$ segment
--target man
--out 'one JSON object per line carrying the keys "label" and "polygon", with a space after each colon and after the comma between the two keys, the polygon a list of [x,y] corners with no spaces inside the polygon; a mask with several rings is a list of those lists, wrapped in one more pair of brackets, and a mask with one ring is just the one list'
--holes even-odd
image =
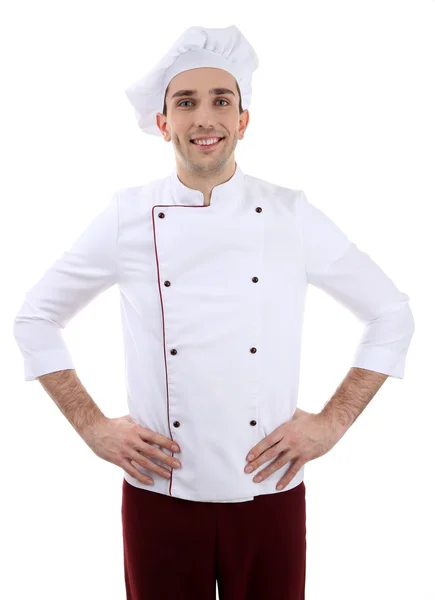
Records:
{"label": "man", "polygon": [[[119,190],[73,245],[28,293],[15,321],[15,335],[24,357],[26,380],[38,379],[84,440],[98,456],[124,468],[122,511],[126,592],[128,600],[213,600],[217,582],[220,600],[304,600],[306,548],[304,464],[327,453],[344,434],[388,377],[402,378],[414,324],[407,295],[321,211],[309,203],[303,191],[281,187],[243,173],[233,154],[248,125],[252,74],[259,62],[251,46],[235,26],[219,29],[189,28],[148,75],[126,89],[141,130],[173,143],[176,165],[170,176],[136,187]],[[110,420],[100,411],[80,382],[60,331],[95,296],[116,283],[120,289],[130,415]],[[309,282],[326,291],[363,321],[365,328],[350,370],[333,397],[318,414],[297,409],[299,366],[305,296]]]}

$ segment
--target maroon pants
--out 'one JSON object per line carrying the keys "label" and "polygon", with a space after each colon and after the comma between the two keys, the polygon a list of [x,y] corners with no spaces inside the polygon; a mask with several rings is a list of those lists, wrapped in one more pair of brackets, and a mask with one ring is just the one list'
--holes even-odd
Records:
{"label": "maroon pants", "polygon": [[127,600],[215,600],[217,583],[219,600],[305,600],[306,537],[305,486],[303,481],[296,487],[279,493],[256,496],[252,501],[228,503],[190,501],[131,486],[124,478],[122,492],[122,518],[125,579]]}

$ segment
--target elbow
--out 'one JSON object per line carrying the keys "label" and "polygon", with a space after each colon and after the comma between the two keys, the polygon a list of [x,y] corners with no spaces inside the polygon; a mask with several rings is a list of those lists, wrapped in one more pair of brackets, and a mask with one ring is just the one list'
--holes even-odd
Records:
{"label": "elbow", "polygon": [[367,321],[363,338],[365,344],[372,345],[382,345],[400,348],[404,348],[408,347],[415,330],[415,323],[413,314],[407,300],[399,303],[390,304],[383,307],[379,314],[374,318]]}
{"label": "elbow", "polygon": [[401,340],[404,348],[409,346],[415,330],[415,322],[413,313],[407,301],[389,308],[389,310],[384,311],[378,319],[380,329],[386,338],[392,342],[396,341],[400,343]]}
{"label": "elbow", "polygon": [[398,328],[403,332],[404,337],[410,340],[411,339],[415,329],[415,322],[413,314],[411,309],[409,305],[409,299],[407,296],[407,300],[394,308],[391,312],[391,320],[396,323]]}
{"label": "elbow", "polygon": [[406,335],[406,336],[408,343],[410,342],[414,333],[415,329],[415,322],[413,314],[409,306],[407,304],[406,307],[404,311],[404,324],[403,324]]}

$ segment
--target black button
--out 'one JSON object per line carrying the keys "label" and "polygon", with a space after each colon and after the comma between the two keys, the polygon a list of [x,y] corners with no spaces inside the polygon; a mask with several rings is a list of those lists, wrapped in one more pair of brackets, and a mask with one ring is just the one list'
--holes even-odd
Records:
{"label": "black button", "polygon": [[165,216],[166,215],[162,212],[161,211],[158,215],[159,218],[164,218]]}
{"label": "black button", "polygon": [[262,212],[262,208],[261,207],[257,207],[256,210],[257,213],[261,213]]}
{"label": "black button", "polygon": [[252,281],[256,283],[257,282],[259,281],[258,276],[257,278],[256,276],[252,278]]}
{"label": "black button", "polygon": [[176,421],[173,423],[174,427],[178,427],[180,426],[180,422],[178,421]]}
{"label": "black button", "polygon": [[177,350],[175,349],[173,349],[169,352],[173,355],[176,355],[177,354]]}
{"label": "black button", "polygon": [[250,349],[251,354],[252,353],[256,353],[257,351],[258,350],[254,347]]}
{"label": "black button", "polygon": [[255,426],[257,424],[256,420],[251,420],[250,423],[250,425]]}
{"label": "black button", "polygon": [[171,285],[170,281],[165,281],[164,284],[167,288],[168,287]]}

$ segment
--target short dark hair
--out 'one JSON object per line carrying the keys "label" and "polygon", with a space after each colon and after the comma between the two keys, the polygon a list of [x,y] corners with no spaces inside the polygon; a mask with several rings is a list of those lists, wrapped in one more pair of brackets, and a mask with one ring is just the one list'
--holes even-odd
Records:
{"label": "short dark hair", "polygon": [[[236,82],[236,86],[239,97],[239,115],[243,112],[240,89],[237,80]],[[165,91],[164,103],[162,112],[165,117],[167,117],[167,110],[166,97],[169,84]]]}

